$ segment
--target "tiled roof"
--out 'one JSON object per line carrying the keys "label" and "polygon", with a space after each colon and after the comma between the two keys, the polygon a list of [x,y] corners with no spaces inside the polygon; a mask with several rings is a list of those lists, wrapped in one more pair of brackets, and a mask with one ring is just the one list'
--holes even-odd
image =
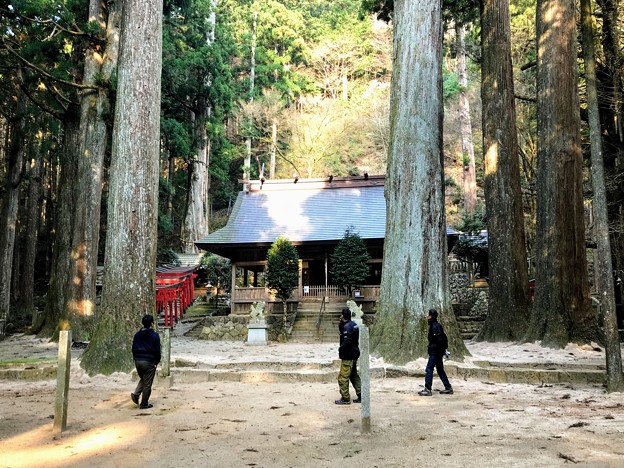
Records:
{"label": "tiled roof", "polygon": [[327,184],[310,184],[310,189],[301,183],[297,188],[291,183],[288,190],[284,184],[281,188],[271,189],[265,185],[265,190],[253,189],[249,192],[239,192],[235,205],[226,226],[196,241],[197,247],[210,251],[212,247],[240,244],[271,245],[281,234],[293,243],[338,241],[343,238],[346,229],[351,226],[362,239],[383,239],[385,235],[385,224],[386,208],[383,182],[357,186],[337,184],[334,188]]}

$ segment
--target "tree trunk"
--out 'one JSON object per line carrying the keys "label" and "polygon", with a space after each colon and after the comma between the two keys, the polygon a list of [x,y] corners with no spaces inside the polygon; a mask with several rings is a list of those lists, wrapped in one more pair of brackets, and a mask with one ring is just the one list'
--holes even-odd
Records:
{"label": "tree trunk", "polygon": [[472,133],[470,113],[470,106],[468,98],[468,78],[466,62],[465,40],[464,42],[465,30],[463,24],[456,25],[457,45],[457,64],[459,79],[460,90],[459,99],[459,116],[462,147],[463,186],[464,198],[464,208],[467,215],[471,215],[475,212],[477,204],[475,160]]}
{"label": "tree trunk", "polygon": [[618,319],[624,327],[624,310],[622,310],[622,298],[624,294],[624,186],[621,182],[621,175],[624,170],[624,146],[622,142],[624,138],[622,126],[622,94],[624,94],[624,70],[621,65],[624,61],[624,55],[620,45],[621,39],[617,26],[621,20],[621,2],[615,2],[611,0],[597,0],[596,4],[600,5],[602,23],[601,32],[601,42],[604,59],[598,71],[598,89],[603,145],[603,156],[607,189],[608,210],[611,238],[613,264],[616,275],[616,298],[619,298],[620,312]]}
{"label": "tree trunk", "polygon": [[[191,176],[182,240],[183,250],[187,253],[195,253],[199,251],[193,242],[209,232],[209,202],[208,197],[210,182],[209,164],[210,156],[210,143],[207,132],[206,126],[211,116],[211,105],[208,99],[203,95],[198,98],[195,120],[195,139],[197,146],[195,160],[191,162],[189,169]],[[211,0],[211,13],[208,20],[210,25],[207,34],[206,41],[208,45],[214,43],[216,24],[216,8],[217,0]],[[209,87],[212,83],[212,77],[208,76],[203,78]]]}
{"label": "tree trunk", "polygon": [[140,324],[143,314],[155,314],[155,272],[157,227],[162,50],[162,0],[147,2],[140,0],[124,1],[118,70],[118,79],[110,173],[109,198],[102,303],[95,332],[81,362],[82,367],[91,375],[97,373],[109,374],[116,371],[129,372],[133,367],[131,348],[133,333]]}
{"label": "tree trunk", "polygon": [[403,0],[395,2],[394,57],[391,90],[391,141],[385,190],[387,213],[381,293],[375,326],[372,331],[371,345],[389,362],[403,363],[427,354],[427,312],[431,308],[438,310],[448,336],[452,352],[460,358],[467,354],[452,311],[447,270],[447,244],[445,224],[442,141],[442,83],[441,76],[442,38],[442,22],[440,2],[430,0],[419,2]]}
{"label": "tree trunk", "polygon": [[276,119],[272,119],[272,132],[270,152],[270,163],[269,178],[274,180],[275,176],[276,161],[277,139],[277,123]]}
{"label": "tree trunk", "polygon": [[537,98],[538,148],[536,255],[536,280],[534,309],[526,339],[530,341],[541,340],[543,345],[561,348],[570,342],[583,343],[596,339],[596,320],[590,305],[586,259],[582,183],[582,159],[580,141],[580,123],[577,75],[576,28],[574,2],[570,0],[538,0],[537,36],[538,40]]}
{"label": "tree trunk", "polygon": [[194,242],[208,232],[205,215],[207,200],[205,196],[206,179],[208,175],[207,166],[208,168],[208,138],[206,129],[206,125],[210,110],[210,107],[204,99],[200,99],[198,106],[200,109],[195,118],[195,138],[197,145],[195,159],[189,163],[190,176],[182,239],[183,251],[186,253],[194,253],[199,252]]}
{"label": "tree trunk", "polygon": [[[253,12],[252,39],[250,65],[250,79],[249,102],[252,102],[254,97],[255,75],[255,63],[256,41],[257,12]],[[249,180],[251,176],[250,168],[251,166],[251,157],[252,141],[251,136],[248,136],[246,142],[246,150],[243,171],[243,180]],[[252,124],[251,119],[248,123],[251,127]],[[245,184],[245,188],[249,188],[249,184]]]}
{"label": "tree trunk", "polygon": [[76,200],[74,185],[77,179],[78,156],[80,147],[79,110],[76,106],[70,106],[64,117],[62,151],[60,157],[60,174],[56,207],[54,218],[54,229],[55,235],[52,250],[51,272],[44,312],[38,321],[33,324],[33,330],[41,337],[53,337],[59,329],[65,329],[69,326],[66,321],[61,325],[61,320],[64,316],[63,312],[65,304],[66,288],[70,281],[71,255],[72,238],[74,222],[74,204]]}
{"label": "tree trunk", "polygon": [[581,0],[581,19],[582,45],[584,56],[588,118],[591,148],[591,170],[594,193],[593,207],[594,217],[594,235],[597,246],[597,260],[594,270],[601,310],[604,322],[603,326],[605,343],[607,374],[607,391],[611,392],[624,390],[624,377],[622,373],[622,361],[617,322],[616,310],[608,219],[600,120],[596,82],[596,71],[593,20],[591,0]]}
{"label": "tree trunk", "polygon": [[17,105],[15,111],[9,122],[10,141],[6,153],[7,161],[4,192],[0,213],[0,337],[4,336],[6,327],[10,319],[10,307],[13,257],[18,209],[19,193],[19,188],[22,180],[25,155],[26,112],[27,98],[23,92],[17,96]]}
{"label": "tree trunk", "polygon": [[485,189],[488,235],[488,267],[490,282],[487,319],[477,339],[487,341],[516,341],[525,335],[529,321],[529,304],[528,271],[520,178],[519,151],[517,140],[516,121],[511,45],[509,2],[505,0],[483,0],[481,13],[482,35],[482,107],[483,148],[485,163]]}
{"label": "tree trunk", "polygon": [[18,308],[24,315],[32,315],[34,310],[34,283],[35,263],[37,251],[37,243],[40,220],[40,211],[42,191],[42,180],[41,175],[43,163],[43,136],[40,134],[35,137],[35,154],[28,167],[28,184],[26,214],[26,226],[24,240],[24,250],[22,264],[22,273],[19,284],[19,299]]}
{"label": "tree trunk", "polygon": [[[73,338],[79,340],[88,340],[88,331],[83,329],[94,314],[96,289],[98,251],[100,228],[100,214],[104,158],[109,137],[109,130],[106,119],[110,112],[109,90],[105,87],[100,89],[88,89],[82,91],[80,102],[80,150],[76,159],[76,168],[75,179],[72,184],[74,188],[74,201],[68,208],[74,212],[71,246],[70,268],[61,319],[69,321],[73,330]],[[107,86],[117,62],[117,39],[119,28],[119,7],[117,3],[110,4],[108,22],[101,0],[90,0],[89,19],[103,25],[107,24],[106,33],[107,47],[104,61],[101,60],[101,52],[91,48],[86,51],[83,84],[88,85],[95,85],[98,81]]]}

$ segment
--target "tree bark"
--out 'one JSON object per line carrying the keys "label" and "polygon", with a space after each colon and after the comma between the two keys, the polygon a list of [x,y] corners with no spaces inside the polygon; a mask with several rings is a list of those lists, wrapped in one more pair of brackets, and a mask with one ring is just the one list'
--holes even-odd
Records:
{"label": "tree bark", "polygon": [[80,147],[76,162],[75,179],[72,184],[74,191],[74,202],[66,208],[74,211],[68,281],[62,314],[62,320],[68,320],[73,330],[73,338],[80,341],[88,339],[88,321],[94,315],[96,288],[98,251],[100,230],[100,214],[104,158],[109,137],[109,125],[106,121],[111,109],[108,86],[117,61],[120,12],[118,3],[113,3],[108,6],[108,18],[101,0],[91,0],[89,8],[89,20],[98,22],[103,28],[106,34],[106,51],[102,60],[101,51],[90,48],[86,50],[83,84],[92,86],[98,81],[105,86],[97,90],[89,89],[83,90],[80,99],[80,124],[79,129]]}
{"label": "tree bark", "polygon": [[10,141],[6,152],[7,160],[3,201],[0,204],[0,333],[0,337],[4,336],[6,327],[10,318],[10,311],[13,257],[15,240],[20,185],[22,181],[25,152],[26,116],[27,96],[19,91],[15,111],[9,122]]}
{"label": "tree bark", "polygon": [[383,271],[379,307],[371,339],[372,346],[389,362],[403,363],[427,354],[427,312],[431,307],[439,311],[441,321],[445,326],[452,352],[460,358],[468,353],[461,339],[452,309],[448,281],[446,228],[445,224],[442,141],[442,19],[440,2],[429,0],[418,2],[402,0],[395,2],[394,56],[391,89],[391,141],[385,190],[387,213]]}
{"label": "tree bark", "polygon": [[592,184],[594,191],[593,207],[594,217],[594,236],[597,246],[597,260],[594,270],[603,321],[607,372],[607,391],[611,392],[624,390],[624,376],[622,372],[622,359],[617,322],[612,263],[608,221],[607,204],[602,147],[601,130],[596,81],[596,70],[594,40],[593,18],[591,0],[581,0],[581,21],[582,45],[584,58],[589,132],[590,130]]}
{"label": "tree bark", "polygon": [[490,282],[487,319],[477,338],[484,341],[516,341],[525,335],[529,321],[528,271],[522,201],[520,182],[519,151],[517,137],[511,44],[509,2],[505,0],[483,0],[481,13],[482,35],[482,107],[483,148],[485,163],[485,192],[488,234],[488,266]]}
{"label": "tree bark", "polygon": [[24,250],[22,264],[22,272],[19,284],[19,301],[17,307],[26,315],[32,315],[34,310],[34,283],[35,263],[37,252],[37,242],[40,223],[40,211],[42,191],[42,177],[41,177],[43,162],[43,136],[40,134],[35,137],[35,153],[28,166],[28,182],[27,199],[25,219],[26,228],[24,238]]}
{"label": "tree bark", "polygon": [[456,24],[457,48],[457,64],[459,79],[460,90],[459,97],[459,116],[461,137],[463,177],[464,207],[466,214],[470,215],[474,214],[477,205],[476,182],[475,160],[471,126],[470,107],[468,96],[468,76],[466,62],[465,37],[465,28],[463,24]]}
{"label": "tree bark", "polygon": [[[250,65],[250,79],[249,102],[252,102],[254,98],[255,76],[255,63],[256,41],[257,12],[253,12],[252,39]],[[251,176],[251,159],[252,141],[251,136],[248,136],[246,140],[246,151],[243,168],[243,180],[249,180]],[[245,188],[249,188],[249,185],[245,183]],[[252,122],[251,121],[247,123],[251,126]]]}
{"label": "tree bark", "polygon": [[[621,175],[624,170],[624,137],[622,125],[622,96],[624,92],[624,70],[621,65],[624,61],[624,53],[621,48],[621,36],[618,32],[617,26],[621,19],[622,5],[620,1],[606,0],[597,0],[596,3],[600,6],[602,23],[601,32],[601,42],[604,61],[600,62],[597,77],[603,147],[603,157],[607,187],[608,211],[610,227],[613,264],[617,280],[616,285],[616,292],[621,308],[624,295],[624,185],[621,181]],[[619,319],[624,325],[624,311],[620,311]]]}
{"label": "tree bark", "polygon": [[570,0],[539,0],[537,24],[538,50],[537,86],[538,150],[536,256],[536,280],[534,309],[526,339],[530,341],[539,340],[546,346],[562,348],[570,342],[583,343],[596,339],[596,322],[590,303],[586,261],[582,182],[582,159],[580,141],[580,122],[577,77],[576,27],[574,2]]}
{"label": "tree bark", "polygon": [[200,110],[195,117],[195,138],[197,145],[195,159],[189,162],[189,167],[190,177],[188,191],[187,204],[182,235],[182,242],[184,253],[192,253],[199,252],[194,242],[208,232],[208,228],[205,217],[207,201],[205,191],[208,174],[208,138],[206,128],[207,120],[209,116],[210,108],[204,99],[200,99],[199,106]]}
{"label": "tree bark", "polygon": [[77,159],[80,147],[79,116],[79,109],[75,106],[70,106],[64,117],[62,151],[60,157],[60,174],[56,207],[54,218],[54,243],[52,249],[50,282],[48,288],[46,304],[44,312],[38,321],[33,324],[33,331],[41,337],[53,337],[61,329],[66,329],[70,326],[66,321],[61,325],[65,303],[67,285],[70,281],[71,251],[74,220],[74,206],[76,195],[74,184],[77,179],[76,171],[78,166]]}
{"label": "tree bark", "polygon": [[[182,237],[183,250],[187,253],[195,253],[199,251],[193,242],[209,232],[209,205],[208,194],[210,183],[209,163],[210,157],[210,143],[206,127],[212,110],[209,100],[204,96],[200,96],[197,102],[197,111],[195,115],[195,124],[196,158],[188,165],[191,177]],[[209,29],[206,40],[209,45],[214,43],[216,23],[216,0],[211,1],[211,14],[209,18]],[[208,76],[203,78],[209,87],[212,81],[212,77]]]}
{"label": "tree bark", "polygon": [[101,310],[98,315],[97,326],[89,346],[82,357],[81,365],[91,375],[97,373],[109,374],[116,371],[129,372],[133,367],[131,348],[133,335],[144,314],[155,314],[155,273],[157,226],[162,50],[162,0],[147,2],[140,0],[127,0],[123,5],[122,24],[118,70],[118,83],[112,146],[106,247]]}

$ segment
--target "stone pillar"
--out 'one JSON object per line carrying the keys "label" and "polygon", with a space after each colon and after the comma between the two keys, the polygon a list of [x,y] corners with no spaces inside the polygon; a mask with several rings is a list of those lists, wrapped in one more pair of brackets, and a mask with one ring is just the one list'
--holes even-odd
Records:
{"label": "stone pillar", "polygon": [[164,333],[162,351],[162,360],[161,358],[162,365],[161,372],[162,376],[166,377],[170,376],[170,367],[171,345],[171,328],[165,328]]}
{"label": "stone pillar", "polygon": [[72,334],[71,330],[61,330],[59,334],[58,363],[57,372],[57,381],[55,405],[55,411],[53,427],[53,432],[58,434],[65,430],[67,423],[68,399],[69,384],[71,360],[71,352]]}
{"label": "stone pillar", "polygon": [[246,345],[269,345],[268,336],[267,325],[265,319],[259,319],[257,320],[251,319],[248,325],[248,335]]}
{"label": "stone pillar", "polygon": [[369,330],[365,325],[361,325],[359,337],[360,357],[361,396],[362,401],[361,406],[361,427],[362,433],[371,433],[371,424],[370,385],[370,366],[369,335]]}

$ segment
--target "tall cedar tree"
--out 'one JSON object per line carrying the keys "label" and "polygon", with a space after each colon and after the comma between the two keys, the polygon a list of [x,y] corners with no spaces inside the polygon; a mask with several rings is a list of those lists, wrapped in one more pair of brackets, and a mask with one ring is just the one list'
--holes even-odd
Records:
{"label": "tall cedar tree", "polygon": [[[620,28],[622,12],[622,3],[611,0],[596,0],[602,22],[600,43],[602,52],[601,59],[597,63],[597,82],[599,99],[604,162],[607,187],[608,210],[613,261],[613,267],[620,279],[616,284],[615,292],[617,300],[621,305],[624,296],[624,283],[621,279],[624,271],[624,185],[621,180],[624,163],[624,126],[622,120],[624,105],[622,97],[624,93],[624,50],[622,46],[622,37]],[[621,324],[620,328],[624,327],[624,310],[620,310],[617,317]]]}
{"label": "tall cedar tree", "polygon": [[619,340],[617,321],[610,238],[609,233],[606,192],[600,121],[599,103],[596,82],[596,63],[595,58],[593,18],[591,0],[581,0],[581,20],[582,44],[584,59],[589,133],[590,131],[592,184],[594,191],[594,236],[597,246],[597,258],[595,266],[595,277],[602,314],[604,318],[603,326],[607,373],[607,392],[622,391],[624,387],[624,376],[622,372],[622,355]]}
{"label": "tall cedar tree", "polygon": [[344,236],[336,247],[331,257],[332,264],[331,273],[336,284],[346,288],[349,295],[351,294],[353,288],[360,286],[364,281],[370,272],[370,267],[368,263],[370,256],[366,245],[359,235],[353,231],[354,227],[349,227],[345,232]]}
{"label": "tall cedar tree", "polygon": [[490,292],[487,319],[478,337],[479,340],[496,341],[513,341],[522,338],[526,332],[529,321],[529,306],[528,273],[519,165],[519,149],[517,139],[515,102],[511,53],[511,35],[509,5],[508,0],[483,0],[482,5],[482,85],[481,92],[483,107],[482,117],[483,133],[483,147],[485,162],[485,194],[487,210]]}
{"label": "tall cedar tree", "polygon": [[590,305],[587,271],[582,183],[582,164],[577,63],[577,33],[574,0],[539,0],[537,22],[537,92],[538,151],[537,194],[536,271],[535,301],[529,329],[526,337],[528,341],[541,340],[543,345],[559,348],[564,347],[570,342],[583,343],[596,339],[596,321]]}
{"label": "tall cedar tree", "polygon": [[3,199],[0,199],[0,337],[5,334],[5,327],[9,323],[10,297],[10,292],[13,256],[14,251],[19,202],[19,191],[22,180],[24,161],[26,156],[24,140],[26,135],[26,115],[27,99],[25,94],[18,89],[15,97],[16,107],[8,120],[11,138],[9,142],[7,154],[7,167],[4,184],[0,193]]}
{"label": "tall cedar tree", "polygon": [[162,1],[126,0],[123,7],[118,73],[118,83],[112,147],[106,247],[104,267],[102,302],[95,333],[80,363],[90,374],[100,373],[107,374],[117,371],[129,372],[133,366],[131,347],[133,335],[140,323],[142,315],[155,313],[155,279],[160,116],[162,49]]}
{"label": "tall cedar tree", "polygon": [[375,326],[371,334],[371,348],[377,351],[388,361],[402,363],[427,354],[427,331],[426,312],[432,308],[438,310],[448,336],[452,352],[459,358],[467,354],[452,310],[448,278],[446,228],[445,224],[442,140],[442,15],[440,2],[433,0],[414,1],[401,0],[394,3],[393,70],[391,88],[391,128],[386,185],[386,233],[380,298]]}
{"label": "tall cedar tree", "polygon": [[100,229],[100,214],[105,156],[110,137],[109,115],[111,111],[111,80],[117,65],[119,23],[121,19],[121,6],[116,2],[106,6],[99,0],[89,0],[89,21],[96,22],[101,28],[99,35],[102,43],[89,43],[85,51],[83,85],[90,86],[101,85],[97,88],[83,89],[80,96],[79,153],[80,157],[76,158],[75,179],[70,182],[73,187],[73,205],[64,208],[74,210],[71,238],[71,254],[70,269],[66,277],[67,285],[65,292],[62,320],[70,320],[74,339],[88,339],[86,335],[81,335],[79,326],[84,318],[93,318],[95,311],[97,265]]}
{"label": "tall cedar tree", "polygon": [[286,301],[291,295],[293,290],[298,286],[299,280],[299,257],[296,249],[289,240],[281,235],[271,246],[267,255],[267,284],[269,288],[275,290],[276,297],[282,300],[284,304],[284,311],[286,308]]}

